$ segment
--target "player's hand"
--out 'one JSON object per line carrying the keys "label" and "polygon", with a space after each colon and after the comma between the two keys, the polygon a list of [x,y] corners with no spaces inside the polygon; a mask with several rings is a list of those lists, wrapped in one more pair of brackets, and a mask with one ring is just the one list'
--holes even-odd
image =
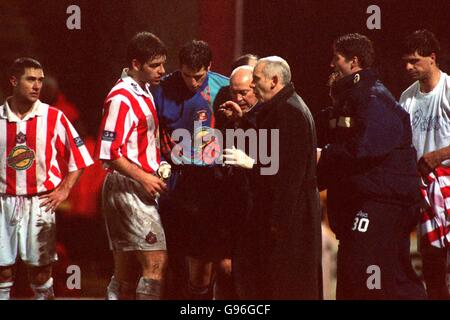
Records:
{"label": "player's hand", "polygon": [[233,145],[232,149],[225,149],[224,151],[223,158],[225,159],[224,163],[227,165],[237,166],[243,168],[248,169],[252,169],[255,162],[256,161],[244,153],[241,149],[236,149]]}
{"label": "player's hand", "polygon": [[433,171],[442,163],[442,159],[439,151],[434,151],[432,152],[426,153],[419,159],[418,166],[419,171],[423,178],[426,178]]}
{"label": "player's hand", "polygon": [[167,189],[166,185],[161,179],[154,175],[150,174],[145,174],[143,178],[141,179],[140,183],[148,194],[153,198],[157,198],[158,197],[163,193],[167,191]]}
{"label": "player's hand", "polygon": [[57,187],[52,191],[46,194],[39,196],[39,200],[42,200],[40,207],[46,207],[45,212],[51,211],[55,211],[60,204],[68,198],[70,192],[69,190],[65,188]]}
{"label": "player's hand", "polygon": [[243,116],[243,112],[240,106],[236,103],[232,101],[228,101],[219,106],[219,111],[220,111],[229,119],[237,120],[242,118]]}
{"label": "player's hand", "polygon": [[165,180],[169,179],[171,175],[171,166],[168,162],[162,161],[157,171],[158,176],[162,179]]}

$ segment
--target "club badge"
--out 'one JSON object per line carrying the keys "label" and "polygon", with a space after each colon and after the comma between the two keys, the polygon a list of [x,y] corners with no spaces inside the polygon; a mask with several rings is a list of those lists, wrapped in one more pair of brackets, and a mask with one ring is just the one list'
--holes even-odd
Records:
{"label": "club badge", "polygon": [[16,135],[16,143],[18,144],[22,144],[26,142],[26,135],[24,133],[20,132]]}

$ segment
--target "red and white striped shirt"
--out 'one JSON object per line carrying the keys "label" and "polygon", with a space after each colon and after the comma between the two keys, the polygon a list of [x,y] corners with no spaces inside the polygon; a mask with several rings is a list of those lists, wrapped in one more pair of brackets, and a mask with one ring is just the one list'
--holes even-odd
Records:
{"label": "red and white striped shirt", "polygon": [[148,84],[144,91],[127,73],[127,69],[124,69],[121,78],[112,89],[105,100],[103,112],[103,116],[100,128],[95,155],[95,159],[108,160],[115,160],[123,156],[140,167],[145,171],[149,173],[154,173],[158,169],[160,161],[160,154],[158,124],[157,114],[152,95],[151,95]]}
{"label": "red and white striped shirt", "polygon": [[426,185],[422,187],[422,194],[430,206],[424,213],[421,220],[420,227],[421,234],[432,246],[440,248],[448,247],[450,240],[450,168],[448,167],[439,166],[431,173],[426,182],[425,180]]}
{"label": "red and white striped shirt", "polygon": [[37,100],[33,106],[32,111],[22,119],[18,118],[11,110],[7,100],[0,108],[0,194],[17,195],[33,195],[52,190],[58,186],[63,178],[57,159],[62,159],[67,163],[69,172],[75,171],[91,165],[93,161],[82,140],[71,124],[61,111]]}

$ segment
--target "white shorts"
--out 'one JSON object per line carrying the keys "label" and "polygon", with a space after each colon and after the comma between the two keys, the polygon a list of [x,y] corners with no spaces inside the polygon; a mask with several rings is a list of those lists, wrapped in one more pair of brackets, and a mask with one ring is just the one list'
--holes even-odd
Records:
{"label": "white shorts", "polygon": [[109,173],[105,179],[102,196],[103,209],[109,242],[111,250],[126,251],[147,251],[166,250],[166,242],[165,235],[157,208],[157,203],[143,189],[141,185],[137,182],[116,172]]}
{"label": "white shorts", "polygon": [[45,207],[39,208],[40,202],[38,196],[14,196],[1,194],[0,197],[0,266],[10,266],[15,264],[18,254],[24,263],[33,266],[45,266],[57,260],[56,247],[56,237],[55,216],[54,211],[45,212]]}

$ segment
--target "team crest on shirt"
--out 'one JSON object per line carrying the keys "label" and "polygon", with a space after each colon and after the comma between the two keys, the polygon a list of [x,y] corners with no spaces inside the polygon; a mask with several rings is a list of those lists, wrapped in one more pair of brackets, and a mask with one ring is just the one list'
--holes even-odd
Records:
{"label": "team crest on shirt", "polygon": [[26,135],[24,133],[20,132],[16,135],[16,143],[18,144],[22,144],[26,142]]}
{"label": "team crest on shirt", "polygon": [[157,242],[157,238],[155,234],[154,233],[150,231],[147,235],[145,239],[149,244],[153,244]]}
{"label": "team crest on shirt", "polygon": [[7,158],[8,166],[16,170],[26,170],[31,167],[35,158],[35,152],[26,145],[17,145],[12,149]]}
{"label": "team crest on shirt", "polygon": [[207,111],[205,110],[201,110],[196,113],[196,117],[195,121],[206,121],[208,118]]}

